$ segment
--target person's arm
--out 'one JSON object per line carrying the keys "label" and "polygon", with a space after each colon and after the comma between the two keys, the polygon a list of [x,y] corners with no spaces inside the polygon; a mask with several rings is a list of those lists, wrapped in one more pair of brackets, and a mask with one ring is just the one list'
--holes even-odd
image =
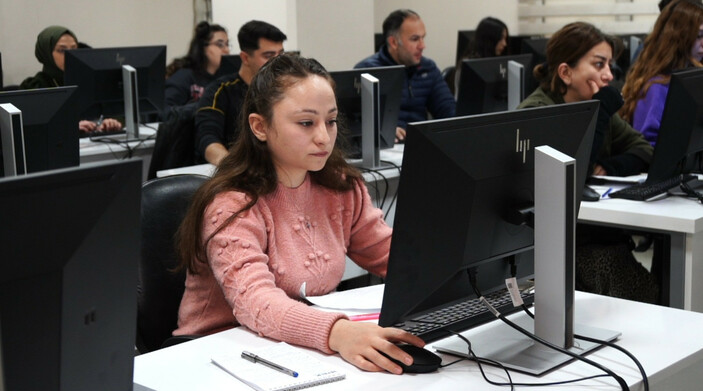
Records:
{"label": "person's arm", "polygon": [[358,181],[353,191],[354,199],[354,207],[351,218],[352,219],[348,234],[349,240],[347,254],[353,261],[366,270],[378,276],[385,277],[386,273],[391,240],[392,230],[383,219],[383,211],[373,205],[367,188],[362,181]]}
{"label": "person's arm", "polygon": [[176,106],[181,106],[187,104],[191,100],[190,86],[194,81],[189,76],[189,70],[184,69],[180,69],[165,81],[164,94],[164,113],[168,113],[170,108]]}
{"label": "person's arm", "polygon": [[[212,164],[217,164],[227,152],[225,144],[225,112],[230,104],[229,95],[225,93],[219,93],[224,86],[216,84],[212,84],[206,90],[199,103],[199,107],[195,114],[195,146],[197,154]],[[220,148],[216,146],[208,152],[208,148],[214,144],[219,144]],[[221,153],[224,149],[224,155]]]}
{"label": "person's arm", "polygon": [[214,165],[218,165],[223,158],[229,153],[227,149],[222,143],[213,142],[206,147],[204,156],[206,161]]}
{"label": "person's arm", "polygon": [[[365,370],[387,370],[399,374],[401,368],[379,353],[384,352],[395,358],[408,362],[409,357],[393,345],[397,341],[423,346],[424,342],[416,336],[401,330],[383,328],[371,323],[347,321],[345,314],[320,311],[288,296],[284,290],[277,286],[276,279],[270,268],[270,260],[266,253],[269,245],[275,245],[268,242],[268,228],[272,226],[271,216],[256,206],[243,213],[211,239],[207,247],[208,261],[214,276],[221,288],[225,298],[238,322],[263,336],[298,345],[314,348],[327,353],[339,352],[344,359]],[[204,216],[205,228],[202,237],[206,238],[234,212],[240,209],[247,201],[242,193],[229,192],[218,196],[207,209]],[[275,266],[280,275],[282,266]]]}
{"label": "person's arm", "polygon": [[618,115],[614,114],[610,121],[610,129],[609,144],[610,155],[600,155],[597,162],[605,170],[606,175],[621,176],[635,175],[640,173],[646,171],[653,155],[653,148],[644,138],[642,134],[637,131],[633,128]]}
{"label": "person's arm", "polygon": [[668,85],[654,83],[649,88],[646,95],[637,102],[633,117],[632,126],[637,130],[644,135],[645,139],[653,145],[656,142],[661,124],[661,120],[668,91]]}

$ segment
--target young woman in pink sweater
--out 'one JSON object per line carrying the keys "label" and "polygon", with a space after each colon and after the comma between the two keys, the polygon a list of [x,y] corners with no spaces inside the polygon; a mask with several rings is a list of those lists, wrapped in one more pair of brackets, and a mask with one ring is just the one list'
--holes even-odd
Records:
{"label": "young woman in pink sweater", "polygon": [[322,295],[334,290],[343,275],[346,255],[371,273],[385,277],[392,230],[383,221],[381,210],[374,208],[359,172],[347,164],[336,144],[338,114],[332,79],[318,61],[283,54],[270,61],[257,74],[250,85],[242,111],[242,131],[215,174],[197,193],[179,232],[179,247],[183,267],[187,269],[186,289],[179,310],[179,327],[173,334],[207,334],[242,325],[267,337],[332,353],[337,352],[346,360],[364,370],[401,373],[401,368],[380,352],[409,364],[413,359],[394,344],[401,342],[424,346],[422,339],[398,329],[383,328],[371,323],[349,321],[344,314],[316,310],[301,301],[301,295]]}

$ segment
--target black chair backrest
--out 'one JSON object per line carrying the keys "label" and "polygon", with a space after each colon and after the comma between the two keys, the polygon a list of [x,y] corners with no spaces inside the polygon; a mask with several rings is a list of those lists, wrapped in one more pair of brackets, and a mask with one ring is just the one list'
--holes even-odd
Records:
{"label": "black chair backrest", "polygon": [[142,186],[141,222],[142,228],[141,259],[139,265],[137,333],[137,348],[142,353],[159,349],[177,326],[178,309],[184,291],[185,271],[177,273],[172,271],[178,263],[175,247],[174,237],[196,191],[209,177],[198,175],[178,175],[154,179],[146,182]]}

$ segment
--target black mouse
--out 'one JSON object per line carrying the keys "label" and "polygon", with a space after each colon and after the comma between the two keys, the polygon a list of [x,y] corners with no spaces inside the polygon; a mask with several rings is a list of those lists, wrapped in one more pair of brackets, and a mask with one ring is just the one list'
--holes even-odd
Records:
{"label": "black mouse", "polygon": [[441,358],[429,350],[408,344],[401,344],[397,346],[413,357],[413,364],[409,366],[384,354],[384,355],[397,364],[402,368],[404,373],[426,373],[433,372],[438,370],[442,361]]}
{"label": "black mouse", "polygon": [[587,201],[591,202],[598,201],[601,197],[599,193],[592,188],[587,185],[583,187],[582,197],[582,201]]}

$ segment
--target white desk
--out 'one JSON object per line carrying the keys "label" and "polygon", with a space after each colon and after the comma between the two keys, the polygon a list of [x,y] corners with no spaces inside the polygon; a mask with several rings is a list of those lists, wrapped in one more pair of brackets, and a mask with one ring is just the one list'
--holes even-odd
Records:
{"label": "white desk", "polygon": [[[639,359],[648,374],[651,390],[699,390],[703,380],[703,339],[699,336],[703,325],[703,314],[590,294],[577,291],[576,302],[576,321],[587,325],[621,331],[622,335],[617,344],[627,349]],[[275,342],[259,337],[245,328],[241,327],[135,357],[134,383],[157,390],[201,390],[218,391],[251,390],[247,386],[210,363],[210,354],[258,348]],[[505,390],[505,387],[495,387],[486,383],[473,362],[464,361],[430,374],[409,374],[398,376],[385,373],[364,372],[347,363],[338,355],[327,355],[308,349],[310,354],[337,367],[348,375],[345,380],[316,387],[321,390]],[[587,356],[606,366],[624,378],[633,390],[642,390],[639,372],[634,364],[623,354],[613,349],[603,348]],[[579,361],[539,378],[511,372],[514,382],[540,382],[564,380],[598,374],[597,370]],[[581,390],[618,390],[617,385],[611,378],[602,378],[569,385],[539,388],[546,390],[576,389]],[[496,368],[485,366],[492,379],[502,380],[505,376]],[[444,363],[450,362],[453,356],[443,355]]]}
{"label": "white desk", "polygon": [[679,197],[671,197],[657,201],[643,202],[608,198],[595,202],[582,202],[578,218],[581,222],[669,234],[671,238],[669,277],[669,304],[673,307],[703,312],[703,205],[695,201]]}
{"label": "white desk", "polygon": [[[386,221],[391,227],[393,224],[395,209],[395,195],[397,192],[400,174],[400,170],[390,164],[375,171],[370,171],[362,170],[365,181],[371,197],[375,205],[383,210],[386,217]],[[186,167],[163,170],[156,173],[157,177],[163,177],[172,175],[189,174],[194,174],[210,176],[214,173],[215,167],[211,164],[203,164]],[[396,144],[393,149],[383,150],[380,151],[380,157],[382,161],[391,162],[400,168],[402,161],[404,144]],[[367,272],[348,259],[346,265],[343,280],[344,280],[368,274]],[[350,164],[359,164],[361,160],[352,160]]]}
{"label": "white desk", "polygon": [[[156,130],[159,124],[150,124],[140,126],[140,137],[151,137],[145,140],[118,143],[94,141],[88,138],[83,138],[79,139],[79,146],[80,164],[110,160],[121,160],[129,158],[141,158],[143,161],[143,180],[146,180],[151,159],[154,148]],[[116,141],[125,139],[126,135],[107,136]]]}

